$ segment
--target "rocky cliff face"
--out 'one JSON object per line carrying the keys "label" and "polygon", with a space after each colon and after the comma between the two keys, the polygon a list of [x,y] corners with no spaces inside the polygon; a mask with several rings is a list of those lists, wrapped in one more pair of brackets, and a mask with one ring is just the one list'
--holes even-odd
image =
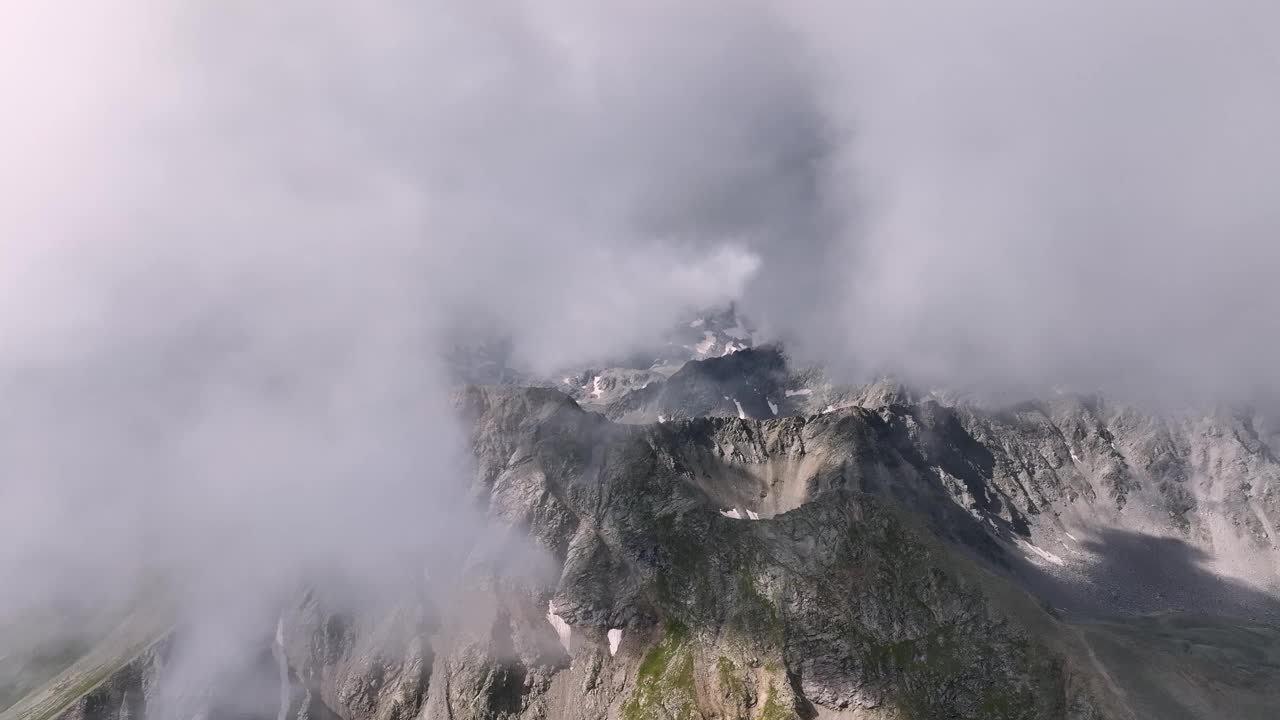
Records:
{"label": "rocky cliff face", "polygon": [[[1278,606],[1265,585],[1240,578],[1274,578],[1277,466],[1265,417],[1237,414],[1157,416],[1083,397],[1063,396],[998,410],[914,395],[900,388],[818,389],[765,352],[748,351],[690,366],[650,388],[634,382],[598,408],[624,421],[670,412],[660,423],[624,424],[587,410],[558,390],[471,386],[455,397],[475,454],[471,494],[497,528],[511,530],[527,572],[512,572],[489,550],[464,556],[447,593],[425,586],[378,604],[351,604],[316,587],[299,595],[264,636],[261,653],[240,678],[211,681],[195,715],[204,718],[553,718],[1039,718],[1262,717],[1279,692],[1276,635],[1265,625],[1227,637],[1217,620],[1157,622],[1149,638],[1116,613],[1180,610],[1268,619]],[[140,654],[60,714],[66,718],[164,717],[155,689],[177,636]],[[38,720],[53,716],[11,711],[2,716]],[[1148,658],[1150,674],[1133,668],[1135,656]]]}
{"label": "rocky cliff face", "polygon": [[[649,426],[618,426],[551,391],[476,387],[459,395],[459,410],[472,422],[477,490],[499,522],[523,531],[559,574],[514,578],[470,566],[453,602],[421,596],[394,606],[351,610],[309,592],[281,619],[278,650],[285,667],[281,711],[288,717],[395,718],[791,717],[838,711],[860,717],[1088,717],[1097,712],[1088,684],[1064,658],[985,597],[976,567],[959,571],[947,551],[889,505],[857,490],[866,476],[888,472],[884,452],[864,443],[878,419],[864,413],[812,422],[794,418],[770,423],[717,419]],[[65,717],[133,717],[147,698],[148,679],[163,671],[163,650],[147,652],[78,703]],[[204,710],[209,718],[225,716],[225,702],[212,692]]]}
{"label": "rocky cliff face", "polygon": [[[1273,417],[1249,408],[1197,408],[1151,411],[1094,397],[1057,392],[1009,406],[977,403],[938,393],[919,394],[890,381],[855,387],[832,384],[817,370],[793,371],[777,348],[762,348],[689,364],[667,380],[622,393],[591,407],[621,422],[650,422],[689,417],[800,418],[809,433],[825,426],[827,417],[847,417],[860,408],[877,417],[863,446],[898,455],[891,481],[866,490],[893,493],[936,516],[940,502],[949,500],[1007,540],[1018,556],[1050,575],[1072,579],[1061,588],[1075,597],[1058,599],[1069,605],[1081,605],[1085,593],[1094,597],[1088,605],[1130,610],[1212,610],[1246,616],[1269,615],[1275,607],[1264,597],[1278,590],[1276,528],[1280,518],[1280,465],[1272,448],[1277,426]],[[1187,586],[1209,585],[1209,575],[1223,577],[1228,596],[1225,609],[1221,592],[1185,592]],[[1186,561],[1155,569],[1141,557],[1171,554]],[[1192,578],[1175,566],[1188,563],[1206,572]],[[845,448],[850,439],[833,437],[824,446]]]}

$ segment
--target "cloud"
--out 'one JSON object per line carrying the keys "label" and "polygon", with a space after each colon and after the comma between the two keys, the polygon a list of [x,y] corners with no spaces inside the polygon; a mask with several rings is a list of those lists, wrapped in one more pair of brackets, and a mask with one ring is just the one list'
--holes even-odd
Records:
{"label": "cloud", "polygon": [[924,382],[1031,388],[1062,382],[1145,393],[1274,391],[1280,301],[1268,288],[1280,262],[1276,203],[1279,51],[1264,31],[1280,19],[1270,3],[1079,3],[697,2],[221,2],[53,1],[7,10],[0,36],[0,86],[9,110],[0,121],[0,384],[6,407],[0,426],[0,608],[29,604],[46,594],[162,565],[202,573],[200,587],[262,585],[264,602],[320,560],[352,573],[396,572],[403,553],[441,557],[440,542],[484,530],[450,493],[465,469],[465,448],[447,416],[439,350],[473,324],[509,334],[523,363],[542,369],[644,347],[684,309],[735,300],[799,352],[859,377],[886,371]]}
{"label": "cloud", "polygon": [[[693,113],[707,97],[667,95],[664,44],[569,47],[554,18],[512,4],[291,2],[145,3],[101,1],[21,6],[3,32],[7,115],[0,130],[5,166],[0,173],[0,386],[5,406],[0,437],[0,616],[15,620],[57,598],[94,607],[160,574],[179,586],[182,620],[192,624],[173,693],[252,654],[283,600],[300,582],[327,578],[371,590],[422,581],[422,564],[437,584],[482,547],[494,532],[465,499],[469,451],[450,417],[448,379],[438,357],[460,327],[488,322],[512,336],[524,362],[540,368],[641,347],[687,308],[722,303],[741,295],[761,261],[722,205],[725,184],[743,176],[739,165],[769,127],[725,138],[717,124],[686,125],[670,101]],[[706,71],[706,84],[737,67],[714,52],[706,66],[690,33],[686,61],[673,61],[669,71]],[[636,7],[637,19],[675,32],[683,16]],[[760,93],[751,87],[721,92],[724,102],[755,103]],[[726,49],[746,55],[727,35]]]}
{"label": "cloud", "polygon": [[[686,15],[632,6],[633,20],[653,26],[633,43],[588,43],[601,28],[622,40],[624,19],[558,4],[555,15],[512,4],[392,3],[375,10],[344,2],[149,4],[98,2],[82,14],[55,4],[25,9],[12,27],[19,55],[4,83],[22,113],[5,121],[4,146],[19,160],[5,170],[3,308],[0,373],[10,398],[5,437],[8,508],[27,517],[8,526],[7,561],[30,573],[68,563],[80,573],[100,557],[84,542],[92,527],[104,554],[130,555],[156,545],[200,555],[210,548],[240,561],[284,541],[284,556],[350,553],[357,564],[369,556],[359,539],[380,547],[442,502],[437,474],[462,450],[443,409],[447,387],[436,353],[458,325],[486,321],[511,334],[524,361],[540,368],[630,348],[656,336],[678,311],[736,298],[761,262],[728,212],[713,206],[770,127],[727,135],[699,109],[710,89],[748,55],[735,38],[720,33],[726,56],[702,45],[703,30],[678,26]],[[292,539],[288,520],[345,527],[342,540]],[[721,100],[749,107],[772,96],[750,87],[720,91]],[[683,33],[683,60],[655,38],[665,31]],[[669,71],[706,75],[670,92]],[[576,40],[569,22],[580,11],[589,26]],[[725,215],[714,228],[698,218]]]}
{"label": "cloud", "polygon": [[839,137],[823,185],[840,228],[824,246],[825,266],[812,268],[823,289],[821,326],[802,329],[800,338],[828,358],[940,382],[1035,386],[1058,382],[1161,395],[1195,392],[1243,394],[1275,385],[1268,368],[1278,356],[1268,328],[1279,307],[1266,287],[1280,264],[1279,221],[1266,189],[1280,176],[1280,153],[1268,138],[1280,115],[1280,96],[1271,80],[1280,66],[1280,55],[1262,30],[1278,20],[1274,6],[1245,0],[1209,6],[1141,1],[1034,4],[994,1],[962,3],[802,3],[798,14],[823,68],[820,95]]}

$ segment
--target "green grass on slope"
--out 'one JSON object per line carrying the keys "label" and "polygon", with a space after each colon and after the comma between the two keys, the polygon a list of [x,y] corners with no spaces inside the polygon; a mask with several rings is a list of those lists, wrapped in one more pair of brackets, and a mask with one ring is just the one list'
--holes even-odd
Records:
{"label": "green grass on slope", "polygon": [[128,608],[108,602],[95,607],[61,607],[56,604],[44,604],[9,613],[0,623],[0,713],[68,668],[104,639],[127,616]]}
{"label": "green grass on slope", "polygon": [[62,672],[0,713],[0,720],[52,720],[80,699],[101,685],[165,636],[171,627],[171,613],[167,610],[152,606],[140,608],[131,613],[112,631]]}
{"label": "green grass on slope", "polygon": [[634,690],[622,709],[623,720],[692,720],[698,716],[696,698],[694,692],[694,671],[692,651],[688,643],[687,631],[682,625],[671,623],[666,626],[664,637],[644,658],[638,670]]}

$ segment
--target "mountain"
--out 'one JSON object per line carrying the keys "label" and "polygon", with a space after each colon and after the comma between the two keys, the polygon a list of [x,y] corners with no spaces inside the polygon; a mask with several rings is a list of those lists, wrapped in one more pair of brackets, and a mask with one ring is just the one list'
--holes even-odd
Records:
{"label": "mountain", "polygon": [[209,720],[272,718],[546,718],[550,719],[853,718],[1270,718],[1280,700],[1280,614],[1275,527],[1280,520],[1275,420],[1248,408],[1155,413],[1088,395],[1057,393],[1006,407],[915,391],[892,381],[846,387],[811,369],[793,369],[780,347],[754,347],[646,367],[583,368],[564,378],[462,387],[453,399],[474,457],[468,494],[509,544],[492,544],[465,552],[448,584],[414,583],[367,603],[317,585],[300,591],[261,633],[260,652],[230,676],[204,677],[182,706],[161,692],[179,657],[185,631],[154,608],[132,612],[72,665],[1,713],[2,720],[105,719],[194,715]]}

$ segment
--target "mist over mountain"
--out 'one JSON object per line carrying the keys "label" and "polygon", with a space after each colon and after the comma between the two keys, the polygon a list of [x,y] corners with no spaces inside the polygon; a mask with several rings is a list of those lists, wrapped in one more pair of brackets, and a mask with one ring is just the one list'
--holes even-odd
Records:
{"label": "mist over mountain", "polygon": [[[1277,345],[1277,210],[1280,50],[1271,38],[1280,9],[1250,0],[1197,5],[1135,0],[1076,3],[676,0],[193,2],[49,0],[0,10],[0,407],[0,718],[505,717],[1163,717],[1260,716],[1276,697]],[[1143,676],[1125,658],[1157,657]]]}

